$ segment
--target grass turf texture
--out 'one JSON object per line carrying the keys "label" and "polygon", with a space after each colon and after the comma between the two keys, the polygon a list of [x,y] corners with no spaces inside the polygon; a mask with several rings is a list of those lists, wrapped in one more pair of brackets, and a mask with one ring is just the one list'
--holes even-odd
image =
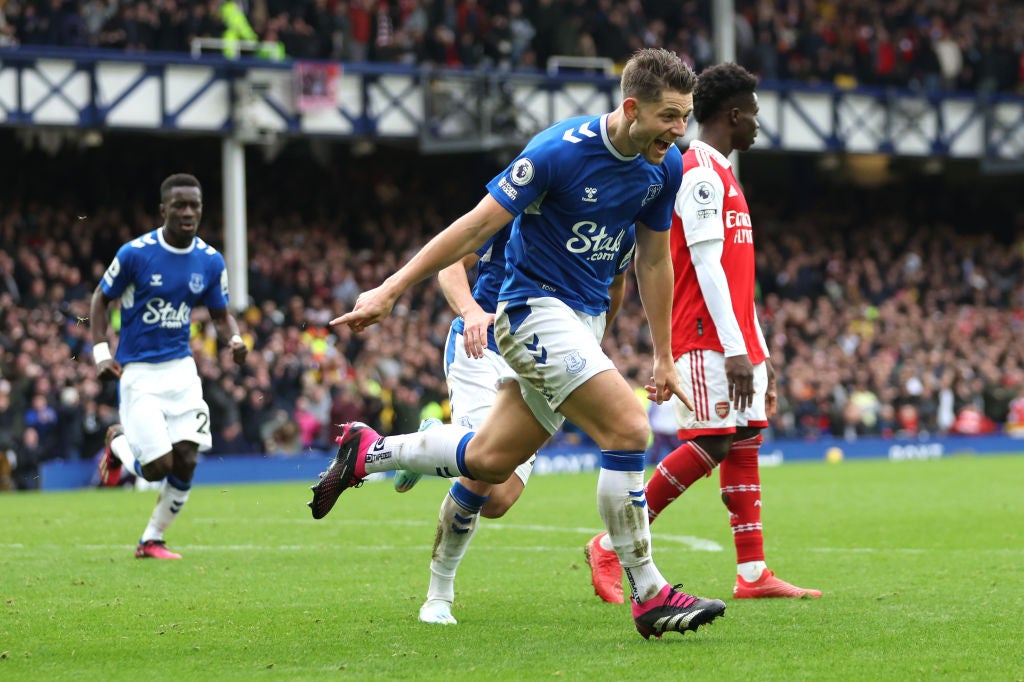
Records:
{"label": "grass turf texture", "polygon": [[581,547],[601,527],[595,504],[596,473],[534,477],[521,501],[504,519],[484,522],[460,571],[454,608],[458,626],[429,626],[415,619],[425,591],[436,512],[447,483],[426,477],[411,493],[395,494],[389,480],[345,493],[327,519],[313,522],[304,504],[311,496],[302,483],[198,487],[168,534],[169,547],[184,554],[183,561],[135,560],[132,550],[153,506],[155,493],[106,490],[0,496],[0,680],[215,680],[288,679],[510,679],[887,680],[1023,680],[1024,658],[1020,629],[1024,601],[1024,457],[959,457],[923,462],[870,461],[792,465],[762,469],[768,559],[781,578],[826,592],[821,600],[731,600],[735,556],[715,477],[696,484],[653,525],[657,563],[667,578],[701,595],[726,599],[727,616],[697,632],[644,641],[634,630],[628,607],[605,604],[593,595]]}

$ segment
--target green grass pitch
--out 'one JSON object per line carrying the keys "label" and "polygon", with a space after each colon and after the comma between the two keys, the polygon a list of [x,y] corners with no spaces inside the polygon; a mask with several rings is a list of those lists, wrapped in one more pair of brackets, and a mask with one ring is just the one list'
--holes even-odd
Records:
{"label": "green grass pitch", "polygon": [[311,494],[302,483],[198,487],[166,537],[171,548],[185,554],[180,562],[136,561],[132,550],[152,509],[155,493],[108,490],[0,495],[0,680],[278,680],[363,679],[458,680],[622,679],[627,680],[1024,680],[1024,456],[956,457],[933,461],[788,464],[762,471],[767,560],[782,578],[826,592],[821,600],[732,601],[734,556],[726,513],[717,496],[717,478],[699,482],[654,523],[655,558],[665,577],[698,594],[727,600],[726,617],[697,632],[644,641],[634,630],[628,607],[605,604],[593,595],[581,547],[601,527],[595,504],[596,473],[534,477],[518,505],[503,519],[484,522],[459,573],[455,609],[458,626],[428,626],[415,619],[425,591],[436,512],[448,483],[428,478],[406,495],[395,494],[387,481],[345,493],[327,519],[313,522],[305,505]]}

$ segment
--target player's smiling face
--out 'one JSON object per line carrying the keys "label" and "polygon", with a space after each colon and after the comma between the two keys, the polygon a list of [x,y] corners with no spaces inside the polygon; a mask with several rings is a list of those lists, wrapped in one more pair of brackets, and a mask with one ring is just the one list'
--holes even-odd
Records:
{"label": "player's smiling face", "polygon": [[629,136],[636,149],[650,164],[661,164],[672,145],[685,134],[688,120],[693,108],[693,95],[670,91],[665,91],[659,100],[645,102],[636,99],[633,109],[634,115],[629,128]]}
{"label": "player's smiling face", "polygon": [[184,186],[171,188],[160,207],[161,213],[164,220],[165,237],[173,246],[186,246],[197,233],[202,213],[202,202],[200,189],[196,187]]}

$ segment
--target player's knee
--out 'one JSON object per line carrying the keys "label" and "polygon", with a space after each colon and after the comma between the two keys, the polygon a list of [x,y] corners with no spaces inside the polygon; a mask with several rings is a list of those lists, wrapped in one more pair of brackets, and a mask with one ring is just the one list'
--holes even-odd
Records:
{"label": "player's knee", "polygon": [[172,473],[178,478],[183,481],[191,481],[198,462],[198,448],[194,445],[190,443],[179,443],[174,445],[173,454]]}
{"label": "player's knee", "polygon": [[493,502],[489,499],[481,509],[481,516],[488,519],[497,519],[502,517],[509,509],[512,505],[501,501],[497,501]]}
{"label": "player's knee", "polygon": [[498,465],[490,465],[483,462],[473,464],[470,471],[473,479],[485,483],[496,485],[506,480],[509,474],[509,470]]}
{"label": "player's knee", "polygon": [[703,436],[696,439],[696,443],[716,462],[721,463],[729,453],[733,440],[731,436]]}
{"label": "player's knee", "polygon": [[493,519],[501,518],[514,504],[518,500],[519,494],[512,494],[503,490],[504,486],[500,486],[493,490],[487,501],[482,507],[481,514],[484,518]]}
{"label": "player's knee", "polygon": [[503,448],[497,448],[485,443],[479,442],[474,438],[467,449],[465,461],[471,477],[475,480],[493,485],[504,483],[513,473],[520,460],[514,452],[507,451]]}
{"label": "player's knee", "polygon": [[467,456],[467,463],[472,478],[483,483],[494,485],[503,483],[513,474],[516,463],[501,455],[477,452],[470,462]]}
{"label": "player's knee", "polygon": [[609,445],[602,445],[603,449],[638,451],[646,451],[650,436],[650,428],[648,419],[641,412],[642,418],[624,418],[611,425],[610,441]]}
{"label": "player's knee", "polygon": [[141,467],[143,476],[147,481],[154,482],[162,480],[174,472],[174,459],[171,452]]}

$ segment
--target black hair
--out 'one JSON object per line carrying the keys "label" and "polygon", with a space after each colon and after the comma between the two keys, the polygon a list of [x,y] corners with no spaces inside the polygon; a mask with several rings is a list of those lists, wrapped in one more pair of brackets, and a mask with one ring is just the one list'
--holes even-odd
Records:
{"label": "black hair", "polygon": [[734,63],[725,63],[706,68],[700,75],[694,90],[694,107],[693,114],[697,123],[705,123],[721,112],[732,107],[737,97],[754,93],[757,85],[757,78],[741,66]]}
{"label": "black hair", "polygon": [[182,173],[177,173],[169,176],[162,182],[160,187],[161,203],[173,188],[178,187],[196,187],[202,193],[202,188],[200,183],[196,177],[190,174]]}

